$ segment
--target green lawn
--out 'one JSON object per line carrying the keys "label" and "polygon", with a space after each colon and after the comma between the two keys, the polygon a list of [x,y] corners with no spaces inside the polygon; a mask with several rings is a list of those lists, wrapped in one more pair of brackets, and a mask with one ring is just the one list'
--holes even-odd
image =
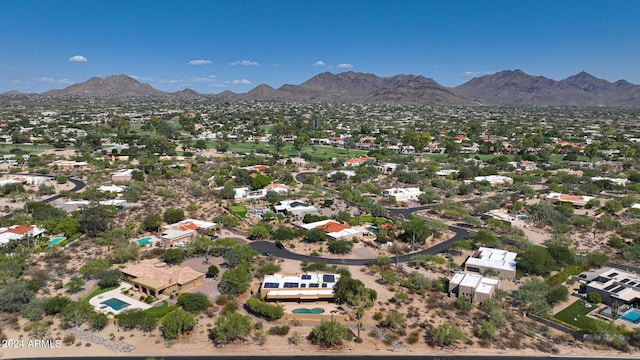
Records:
{"label": "green lawn", "polygon": [[178,305],[169,306],[167,300],[163,301],[161,305],[152,307],[144,311],[146,313],[155,317],[160,318],[179,307]]}
{"label": "green lawn", "polygon": [[37,145],[15,144],[0,144],[0,152],[7,153],[11,153],[13,149],[19,149],[27,153],[32,154],[39,154],[47,150],[53,149],[53,146],[49,145],[43,145],[41,144]]}
{"label": "green lawn", "polygon": [[99,287],[93,291],[86,297],[85,297],[83,301],[87,302],[92,298],[100,294],[116,289],[119,285],[116,286],[108,288],[103,288]]}
{"label": "green lawn", "polygon": [[566,323],[577,327],[584,330],[589,330],[593,329],[593,325],[597,320],[591,318],[586,315],[596,308],[595,306],[588,308],[584,306],[584,300],[578,300],[565,309],[555,314],[554,318]]}

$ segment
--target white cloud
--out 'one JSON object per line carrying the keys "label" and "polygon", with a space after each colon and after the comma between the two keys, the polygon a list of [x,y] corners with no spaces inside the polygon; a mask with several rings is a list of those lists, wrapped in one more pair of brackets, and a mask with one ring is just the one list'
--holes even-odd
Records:
{"label": "white cloud", "polygon": [[65,84],[71,83],[71,81],[67,78],[60,79],[56,79],[51,77],[42,77],[38,79],[35,80],[38,82],[52,83]]}
{"label": "white cloud", "polygon": [[239,60],[228,64],[233,66],[237,65],[246,66],[259,66],[259,64],[257,61],[247,60]]}
{"label": "white cloud", "polygon": [[192,60],[188,63],[191,65],[205,65],[212,64],[212,61],[210,60],[201,59],[199,60]]}
{"label": "white cloud", "polygon": [[497,71],[467,71],[463,73],[462,74],[462,75],[470,77],[474,77],[491,74],[495,73]]}
{"label": "white cloud", "polygon": [[86,62],[88,61],[87,58],[81,55],[76,55],[71,57],[67,60],[70,62]]}
{"label": "white cloud", "polygon": [[236,85],[248,85],[252,83],[248,80],[246,79],[242,79],[240,80],[233,80],[232,83]]}
{"label": "white cloud", "polygon": [[313,66],[324,66],[327,64],[321,60],[319,60],[317,61],[316,62],[311,65]]}
{"label": "white cloud", "polygon": [[344,64],[340,64],[336,67],[343,69],[349,69],[353,68],[353,65],[351,64],[342,63]]}

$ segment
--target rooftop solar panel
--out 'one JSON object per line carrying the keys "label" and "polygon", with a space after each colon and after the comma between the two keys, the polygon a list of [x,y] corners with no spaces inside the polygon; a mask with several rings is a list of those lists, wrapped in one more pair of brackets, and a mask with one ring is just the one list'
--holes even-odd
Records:
{"label": "rooftop solar panel", "polygon": [[619,285],[615,284],[611,284],[613,285],[610,285],[604,288],[605,291],[609,291]]}
{"label": "rooftop solar panel", "polygon": [[620,281],[620,282],[624,284],[625,284],[631,280],[626,278]]}
{"label": "rooftop solar panel", "polygon": [[309,280],[311,279],[311,275],[306,274],[302,274],[304,275],[301,275],[301,279],[304,280]]}
{"label": "rooftop solar panel", "polygon": [[625,287],[623,286],[619,286],[619,287],[611,291],[614,293],[616,293],[616,294],[625,289]]}
{"label": "rooftop solar panel", "polygon": [[335,276],[333,275],[329,275],[325,274],[324,276],[323,274],[323,282],[335,282]]}

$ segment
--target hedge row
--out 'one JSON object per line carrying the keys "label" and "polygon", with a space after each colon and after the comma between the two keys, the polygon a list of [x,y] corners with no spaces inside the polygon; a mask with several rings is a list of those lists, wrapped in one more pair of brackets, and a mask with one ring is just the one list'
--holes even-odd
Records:
{"label": "hedge row", "polygon": [[249,298],[244,305],[245,309],[250,312],[258,316],[265,318],[269,320],[276,320],[280,318],[284,315],[284,311],[282,307],[278,305],[272,305],[261,300],[254,298]]}

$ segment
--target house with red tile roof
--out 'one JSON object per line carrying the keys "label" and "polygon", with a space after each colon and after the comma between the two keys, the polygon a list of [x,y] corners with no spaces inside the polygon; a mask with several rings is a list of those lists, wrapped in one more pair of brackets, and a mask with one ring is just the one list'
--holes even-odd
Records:
{"label": "house with red tile roof", "polygon": [[306,224],[300,224],[300,227],[309,230],[316,228],[320,229],[326,232],[328,237],[334,240],[353,237],[363,233],[365,231],[359,227],[352,227],[348,225],[338,222],[334,220],[324,220]]}
{"label": "house with red tile roof", "polygon": [[351,158],[349,159],[345,162],[342,164],[346,167],[349,166],[358,166],[363,163],[369,161],[376,161],[376,157],[361,157],[357,158]]}
{"label": "house with red tile roof", "polygon": [[0,245],[3,245],[13,240],[24,238],[26,236],[30,236],[33,238],[39,237],[46,232],[46,230],[37,226],[13,225],[13,226],[2,228],[0,228]]}
{"label": "house with red tile roof", "polygon": [[215,228],[216,224],[215,223],[192,219],[186,219],[177,223],[162,226],[162,233],[160,237],[163,242],[165,247],[183,246],[199,234],[207,232]]}

